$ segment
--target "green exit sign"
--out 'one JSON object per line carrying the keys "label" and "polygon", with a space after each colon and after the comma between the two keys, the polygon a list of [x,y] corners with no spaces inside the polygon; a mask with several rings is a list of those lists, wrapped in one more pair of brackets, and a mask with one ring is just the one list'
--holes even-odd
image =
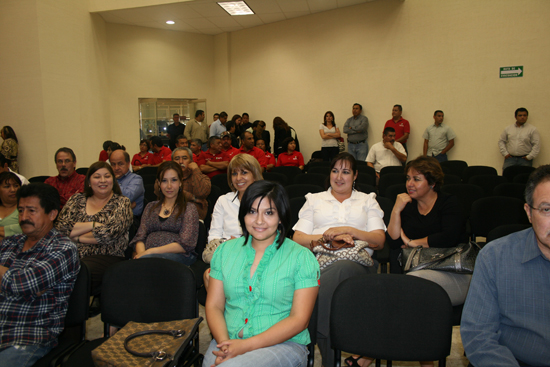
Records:
{"label": "green exit sign", "polygon": [[499,76],[500,74],[500,78],[509,78],[522,77],[523,75],[524,67],[522,66],[512,66],[510,67],[502,67],[501,66]]}

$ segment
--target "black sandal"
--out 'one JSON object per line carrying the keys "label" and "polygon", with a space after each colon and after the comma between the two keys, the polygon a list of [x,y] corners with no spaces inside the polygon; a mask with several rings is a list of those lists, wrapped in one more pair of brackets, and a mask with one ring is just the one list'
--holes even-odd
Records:
{"label": "black sandal", "polygon": [[344,360],[345,361],[347,366],[356,367],[360,367],[360,364],[359,366],[358,361],[361,357],[360,355],[358,358],[354,358],[352,355]]}

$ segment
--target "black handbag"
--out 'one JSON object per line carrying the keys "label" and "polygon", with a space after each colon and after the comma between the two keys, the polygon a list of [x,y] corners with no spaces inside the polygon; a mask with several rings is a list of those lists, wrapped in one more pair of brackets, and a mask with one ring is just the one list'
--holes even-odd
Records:
{"label": "black handbag", "polygon": [[403,267],[404,273],[420,270],[436,270],[466,274],[472,274],[474,269],[475,261],[480,249],[479,245],[472,240],[468,243],[462,243],[455,247],[447,248],[424,248],[420,246],[412,248],[404,248],[400,257],[400,261]]}

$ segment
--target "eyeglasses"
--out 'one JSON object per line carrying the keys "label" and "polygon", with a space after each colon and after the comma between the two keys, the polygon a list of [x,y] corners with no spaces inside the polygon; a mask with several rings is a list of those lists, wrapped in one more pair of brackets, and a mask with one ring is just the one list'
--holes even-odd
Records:
{"label": "eyeglasses", "polygon": [[550,216],[550,205],[543,205],[538,208],[533,207],[529,205],[529,206],[531,209],[539,211],[541,215],[546,216]]}

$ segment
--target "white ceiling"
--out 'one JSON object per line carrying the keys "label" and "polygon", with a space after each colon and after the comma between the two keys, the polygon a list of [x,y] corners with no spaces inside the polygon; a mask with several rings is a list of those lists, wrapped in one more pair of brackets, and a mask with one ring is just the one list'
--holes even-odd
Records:
{"label": "white ceiling", "polygon": [[[375,0],[244,0],[255,13],[254,15],[231,16],[217,4],[217,0],[195,0],[185,2],[161,5],[98,12],[106,22],[162,29],[181,31],[211,35],[235,31],[316,13],[363,3]],[[164,23],[168,20],[176,21],[174,25]]]}

